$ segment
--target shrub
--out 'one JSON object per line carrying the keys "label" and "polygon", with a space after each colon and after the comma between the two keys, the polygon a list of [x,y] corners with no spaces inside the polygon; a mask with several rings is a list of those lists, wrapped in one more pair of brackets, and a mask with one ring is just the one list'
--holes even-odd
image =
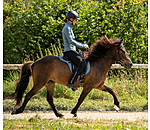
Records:
{"label": "shrub", "polygon": [[120,2],[121,1],[113,2],[108,0],[108,2],[91,1],[85,0],[73,2],[74,1],[60,0],[57,2],[42,0],[44,1],[37,0],[33,0],[28,3],[22,0],[18,0],[13,3],[3,2],[3,20],[4,59],[4,63],[23,63],[27,54],[32,60],[36,60],[39,53],[40,55],[39,44],[44,55],[46,55],[45,49],[53,50],[51,45],[55,44],[57,47],[60,41],[61,45],[60,49],[63,48],[62,31],[63,27],[65,24],[63,21],[68,10],[74,10],[78,12],[81,18],[81,19],[73,28],[77,41],[91,45],[94,41],[103,35],[114,38],[114,37],[125,38],[125,46],[130,57],[134,63],[148,63],[148,1],[143,0],[139,0],[135,2],[132,0]]}

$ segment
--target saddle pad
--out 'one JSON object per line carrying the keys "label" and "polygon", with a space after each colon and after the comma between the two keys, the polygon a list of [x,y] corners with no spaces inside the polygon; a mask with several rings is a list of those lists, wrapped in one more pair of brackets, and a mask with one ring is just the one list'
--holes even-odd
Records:
{"label": "saddle pad", "polygon": [[[68,64],[69,68],[72,74],[73,72],[72,68],[73,68],[75,67],[73,66],[74,67],[71,66],[71,62],[69,61],[64,60],[62,56],[58,56],[60,60]],[[87,75],[90,71],[90,62],[87,62],[87,67],[86,72],[81,76],[83,76]]]}

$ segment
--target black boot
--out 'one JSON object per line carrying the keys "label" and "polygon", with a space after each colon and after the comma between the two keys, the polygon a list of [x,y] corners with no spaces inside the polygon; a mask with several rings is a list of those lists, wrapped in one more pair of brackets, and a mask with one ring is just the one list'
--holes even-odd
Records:
{"label": "black boot", "polygon": [[73,91],[77,90],[77,88],[78,87],[74,86],[75,81],[77,81],[79,75],[85,67],[85,62],[80,62],[80,63],[75,72],[74,72],[69,80],[67,85],[66,85],[68,88],[72,88]]}
{"label": "black boot", "polygon": [[70,87],[73,91],[77,90],[77,87],[75,86],[73,85],[75,84],[69,83],[66,85],[69,89]]}
{"label": "black boot", "polygon": [[73,91],[77,90],[77,88],[78,87],[74,86],[74,80],[76,76],[77,70],[72,74],[72,75],[68,82],[68,84],[66,85],[68,88],[72,88]]}

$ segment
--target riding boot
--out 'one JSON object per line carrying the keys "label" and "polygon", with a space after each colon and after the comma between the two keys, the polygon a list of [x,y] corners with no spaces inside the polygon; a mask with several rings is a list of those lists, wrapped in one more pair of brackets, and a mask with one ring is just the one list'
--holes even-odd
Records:
{"label": "riding boot", "polygon": [[73,91],[77,90],[77,87],[73,85],[75,84],[72,82],[74,78],[75,74],[74,72],[69,80],[67,85],[65,85],[69,88],[72,88]]}
{"label": "riding boot", "polygon": [[85,67],[85,62],[83,61],[81,62],[80,63],[77,68],[75,72],[74,70],[74,72],[69,80],[67,85],[66,86],[70,88],[72,88],[73,91],[77,90],[77,87],[74,86],[75,80],[76,82],[79,75]]}

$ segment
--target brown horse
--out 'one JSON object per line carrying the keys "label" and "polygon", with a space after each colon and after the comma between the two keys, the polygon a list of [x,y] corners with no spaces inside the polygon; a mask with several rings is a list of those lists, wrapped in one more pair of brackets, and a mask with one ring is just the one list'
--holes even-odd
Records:
{"label": "brown horse", "polygon": [[[55,56],[46,56],[34,62],[30,61],[25,63],[24,64],[22,68],[20,81],[17,84],[15,92],[16,96],[16,103],[15,108],[12,112],[12,114],[16,114],[21,113],[23,112],[27,103],[33,95],[34,95],[44,86],[46,87],[47,91],[47,100],[54,112],[57,117],[62,117],[63,115],[58,111],[53,102],[54,92],[55,83],[60,83],[58,84],[66,85],[67,84],[70,77],[71,77],[71,73],[67,64],[59,60],[59,58]],[[118,38],[113,39],[109,39],[105,36],[106,37],[102,37],[94,43],[91,52],[89,52],[87,57],[86,60],[90,62],[90,69],[91,67],[89,74],[84,77],[85,81],[83,85],[83,89],[79,99],[78,98],[78,102],[71,112],[75,116],[77,116],[77,111],[79,107],[87,95],[93,88],[107,92],[108,92],[113,96],[114,100],[114,104],[120,109],[119,102],[114,91],[110,88],[105,85],[104,85],[108,72],[110,69],[112,65],[113,61],[118,61],[125,69],[131,68],[132,64],[132,63],[126,52],[125,48],[123,44],[124,40],[122,40]],[[33,81],[34,85],[32,89],[28,92],[21,107],[20,107],[22,100],[23,95],[27,87],[29,80],[29,76],[33,75]],[[75,87],[80,87],[79,84],[79,78],[76,84],[75,82]]]}

